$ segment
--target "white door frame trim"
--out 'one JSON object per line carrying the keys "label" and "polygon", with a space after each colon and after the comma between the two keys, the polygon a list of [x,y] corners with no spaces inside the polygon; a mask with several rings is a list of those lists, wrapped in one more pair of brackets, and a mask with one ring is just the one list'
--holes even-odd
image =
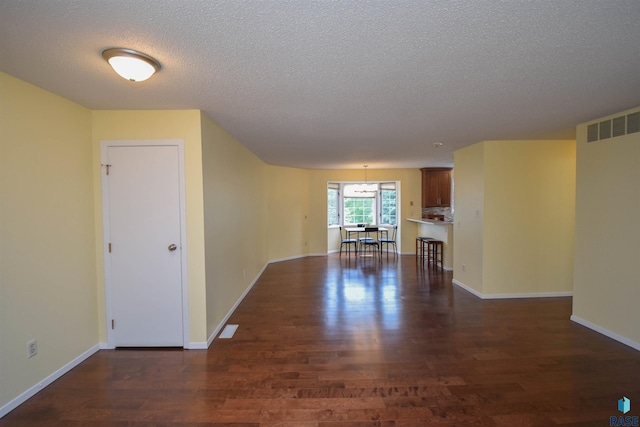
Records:
{"label": "white door frame trim", "polygon": [[180,222],[181,256],[182,311],[183,333],[183,348],[189,348],[189,318],[187,262],[186,205],[185,189],[184,140],[180,139],[160,139],[156,140],[100,140],[101,161],[102,207],[103,231],[103,242],[105,286],[105,323],[107,339],[107,348],[115,349],[115,341],[113,331],[111,327],[112,312],[112,300],[111,296],[112,290],[110,260],[108,248],[110,233],[109,208],[109,188],[105,167],[108,147],[127,146],[177,146],[178,150],[180,203]]}

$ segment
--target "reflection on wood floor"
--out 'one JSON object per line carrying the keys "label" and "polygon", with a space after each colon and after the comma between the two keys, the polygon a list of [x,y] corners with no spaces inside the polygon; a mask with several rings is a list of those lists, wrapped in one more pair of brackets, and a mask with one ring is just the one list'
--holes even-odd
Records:
{"label": "reflection on wood floor", "polygon": [[571,298],[556,298],[483,301],[451,284],[452,274],[438,269],[417,269],[414,256],[366,259],[335,256],[313,257],[271,264],[228,322],[240,325],[232,339],[216,339],[207,351],[100,351],[1,420],[0,426],[228,425],[241,426],[496,426],[609,425],[609,416],[618,416],[617,400],[626,395],[632,402],[632,416],[640,414],[633,402],[640,402],[640,353],[570,321]]}

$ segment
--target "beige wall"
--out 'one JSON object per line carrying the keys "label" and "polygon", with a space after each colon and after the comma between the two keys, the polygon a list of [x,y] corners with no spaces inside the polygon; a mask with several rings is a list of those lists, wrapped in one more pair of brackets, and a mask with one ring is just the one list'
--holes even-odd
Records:
{"label": "beige wall", "polygon": [[94,153],[92,162],[96,223],[95,235],[96,241],[96,257],[99,304],[100,338],[102,342],[106,342],[106,327],[104,309],[104,273],[102,225],[102,211],[100,165],[100,140],[171,139],[184,139],[185,159],[185,167],[187,243],[189,322],[189,342],[204,343],[207,339],[206,323],[204,219],[202,161],[201,118],[199,110],[177,110],[175,111],[93,111],[92,116]]}
{"label": "beige wall", "polygon": [[483,291],[483,230],[484,208],[484,143],[479,143],[454,152],[455,180],[454,194],[455,202],[453,234],[453,259],[454,279],[480,293]]}
{"label": "beige wall", "polygon": [[573,252],[575,205],[575,141],[489,141],[484,143],[484,174],[483,287],[484,294],[551,293],[565,293],[573,291]]}
{"label": "beige wall", "polygon": [[456,200],[454,242],[454,279],[487,297],[496,296],[538,294],[567,294],[573,290],[573,237],[575,210],[575,141],[486,141],[456,152],[455,163],[456,176],[455,195]]}
{"label": "beige wall", "polygon": [[268,198],[268,257],[271,261],[284,259],[309,254],[309,204],[311,192],[309,188],[309,170],[274,166],[267,166]]}
{"label": "beige wall", "polygon": [[[83,107],[0,72],[0,398],[0,408],[27,390],[98,344],[98,311],[96,281],[92,175],[91,112]],[[27,341],[37,339],[38,355],[27,359]]]}
{"label": "beige wall", "polygon": [[[640,132],[602,141],[586,143],[586,123],[577,126],[577,180],[576,203],[577,207],[575,241],[574,284],[573,315],[590,323],[634,342],[636,348],[640,348],[640,312],[637,305],[640,300],[640,289],[636,267],[640,260],[640,227],[638,223],[640,208]],[[614,118],[640,109],[631,110],[600,119]]]}
{"label": "beige wall", "polygon": [[[220,327],[226,316],[268,262],[268,228],[268,224],[267,197],[268,190],[266,165],[217,124],[203,114],[202,119],[202,164],[204,183],[204,230],[206,250],[206,319],[207,337],[211,337]],[[281,226],[278,231],[284,231],[287,227]]]}

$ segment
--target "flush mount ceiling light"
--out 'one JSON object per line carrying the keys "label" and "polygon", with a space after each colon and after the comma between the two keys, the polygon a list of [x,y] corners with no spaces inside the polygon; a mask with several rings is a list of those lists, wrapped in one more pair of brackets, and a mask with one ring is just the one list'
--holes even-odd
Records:
{"label": "flush mount ceiling light", "polygon": [[156,72],[160,70],[161,66],[157,60],[148,55],[134,50],[123,48],[111,48],[103,51],[102,56],[120,76],[128,80],[136,82],[143,81],[149,78]]}
{"label": "flush mount ceiling light", "polygon": [[434,142],[432,145],[436,148],[442,147],[443,145],[443,143],[441,142]]}

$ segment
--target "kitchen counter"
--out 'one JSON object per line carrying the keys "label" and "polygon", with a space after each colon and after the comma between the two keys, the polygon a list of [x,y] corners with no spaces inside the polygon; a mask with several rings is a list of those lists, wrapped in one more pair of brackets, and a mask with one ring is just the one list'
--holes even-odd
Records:
{"label": "kitchen counter", "polygon": [[448,221],[444,221],[431,219],[421,218],[406,218],[407,222],[408,221],[424,224],[443,225],[452,225],[453,223],[454,222]]}
{"label": "kitchen counter", "polygon": [[415,223],[417,227],[415,236],[428,237],[434,238],[443,241],[443,266],[445,270],[453,270],[453,222],[421,218],[406,218],[406,221]]}

